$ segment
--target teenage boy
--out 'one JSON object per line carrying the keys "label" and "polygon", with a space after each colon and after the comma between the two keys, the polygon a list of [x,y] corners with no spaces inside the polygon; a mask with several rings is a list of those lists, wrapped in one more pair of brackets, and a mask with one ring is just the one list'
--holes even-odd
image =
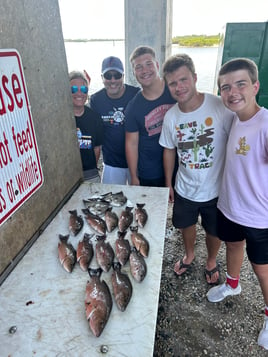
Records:
{"label": "teenage boy", "polygon": [[154,49],[148,46],[139,46],[134,50],[130,56],[130,62],[135,76],[142,89],[129,103],[126,113],[126,155],[131,177],[131,185],[165,187],[165,181],[163,163],[163,149],[159,143],[159,139],[162,128],[163,119],[166,112],[175,102],[159,73],[159,66]]}
{"label": "teenage boy", "polygon": [[[190,268],[195,256],[196,224],[200,214],[202,225],[206,233],[207,260],[205,271],[205,276],[208,283],[213,285],[219,281],[219,269],[216,259],[221,242],[217,237],[217,202],[223,167],[227,140],[233,117],[233,113],[224,106],[220,98],[214,95],[198,91],[196,86],[197,78],[193,61],[187,54],[178,54],[168,58],[163,67],[163,74],[171,94],[177,102],[165,115],[162,132],[160,138],[160,143],[164,148],[164,161],[166,185],[170,190],[170,201],[174,201],[172,222],[174,226],[181,230],[185,251],[185,255],[178,260],[174,267],[175,273],[180,276]],[[174,158],[177,151],[179,163],[174,190],[171,181],[174,165]]]}
{"label": "teenage boy", "polygon": [[248,258],[259,281],[264,299],[265,309],[264,324],[258,338],[258,344],[268,350],[268,192],[267,188],[268,178],[268,110],[258,105],[255,99],[259,89],[258,70],[256,64],[251,60],[244,58],[237,58],[225,63],[220,70],[218,78],[218,86],[225,106],[236,113],[227,145],[226,160],[222,183],[218,203],[218,230],[220,239],[224,241],[226,245],[227,272],[225,283],[209,290],[206,296],[210,302],[220,302],[226,297],[240,294],[241,288],[239,281],[239,276],[244,254],[244,245],[245,243]]}

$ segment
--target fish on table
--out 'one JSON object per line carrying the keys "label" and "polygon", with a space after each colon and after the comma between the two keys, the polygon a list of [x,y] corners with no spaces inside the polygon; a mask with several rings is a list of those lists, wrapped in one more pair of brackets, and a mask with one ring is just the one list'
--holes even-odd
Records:
{"label": "fish on table", "polygon": [[118,225],[118,218],[117,214],[113,211],[112,212],[112,207],[109,207],[105,212],[104,219],[106,224],[107,230],[110,234]]}
{"label": "fish on table", "polygon": [[82,211],[85,215],[85,218],[90,227],[96,232],[101,235],[103,235],[105,234],[107,229],[105,221],[100,217],[97,215],[92,214],[89,210],[90,209],[82,209]]}
{"label": "fish on table", "polygon": [[58,254],[60,262],[63,267],[67,272],[71,273],[73,270],[74,266],[76,262],[76,252],[74,248],[71,243],[68,242],[69,238],[69,234],[64,236],[60,234],[59,233],[59,238],[60,242],[58,242]]}
{"label": "fish on table", "polygon": [[79,215],[77,214],[77,210],[70,210],[69,213],[70,213],[69,222],[69,230],[71,234],[75,236],[82,230],[84,223],[83,218]]}
{"label": "fish on table", "polygon": [[91,213],[97,215],[104,215],[108,207],[110,207],[110,203],[104,199],[100,198],[90,198],[88,199],[83,199],[84,204],[86,208],[88,208]]}
{"label": "fish on table", "polygon": [[127,274],[122,272],[121,271],[121,265],[119,262],[115,263],[114,261],[113,266],[113,272],[111,277],[113,293],[115,300],[117,306],[120,311],[125,311],[126,308],[131,298],[132,294],[132,290],[133,290],[131,282]]}
{"label": "fish on table", "polygon": [[130,265],[130,270],[131,274],[136,281],[139,282],[139,283],[143,281],[147,273],[147,266],[145,261],[143,257],[137,250],[134,246],[131,251],[129,259]]}
{"label": "fish on table", "polygon": [[97,236],[97,242],[95,247],[96,257],[97,262],[104,272],[108,272],[110,269],[112,265],[112,263],[114,259],[114,252],[112,247],[109,242],[105,242],[107,236],[103,235],[101,236]]}
{"label": "fish on table", "polygon": [[94,235],[95,234],[91,234],[85,233],[83,239],[80,241],[78,243],[76,255],[77,255],[77,261],[79,264],[82,271],[87,271],[91,261],[94,255],[93,245],[92,244],[91,239]]}
{"label": "fish on table", "polygon": [[138,226],[130,226],[131,234],[131,239],[132,243],[137,250],[143,257],[147,258],[149,253],[149,243],[147,239],[145,238],[143,234],[138,232]]}
{"label": "fish on table", "polygon": [[135,209],[134,215],[139,227],[143,228],[145,225],[148,219],[148,215],[147,212],[144,207],[146,205],[144,204],[137,203],[136,205],[137,207]]}
{"label": "fish on table", "polygon": [[85,299],[85,305],[86,317],[88,321],[90,329],[95,337],[99,337],[103,331],[109,319],[112,308],[113,303],[111,294],[108,286],[105,281],[100,279],[102,271],[102,268],[94,269],[89,268],[88,270],[90,278],[87,282],[86,286]]}
{"label": "fish on table", "polygon": [[125,238],[127,231],[123,232],[119,231],[117,233],[118,237],[115,242],[115,254],[117,259],[122,266],[124,266],[127,262],[128,261],[131,249],[130,244],[128,239],[125,239]]}
{"label": "fish on table", "polygon": [[122,191],[115,193],[109,192],[105,194],[101,195],[102,198],[109,202],[112,206],[117,207],[123,206],[127,202],[127,198],[124,194],[123,191]]}
{"label": "fish on table", "polygon": [[122,232],[126,231],[131,224],[132,224],[133,220],[133,215],[132,211],[133,207],[126,206],[126,207],[121,213],[119,218],[118,227],[121,232]]}

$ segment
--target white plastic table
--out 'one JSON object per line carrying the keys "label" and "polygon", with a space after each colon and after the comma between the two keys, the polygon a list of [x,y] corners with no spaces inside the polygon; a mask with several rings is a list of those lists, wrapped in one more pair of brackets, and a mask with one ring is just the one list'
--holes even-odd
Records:
{"label": "white plastic table", "polygon": [[[162,188],[96,184],[83,183],[56,216],[7,278],[0,287],[0,357],[17,356],[73,356],[146,357],[153,356],[154,342],[161,274],[168,203],[168,188]],[[77,209],[79,214],[85,217],[80,208],[84,208],[83,199],[109,192],[115,193],[122,190],[128,199],[127,204],[135,207],[137,203],[144,203],[149,217],[145,227],[138,230],[150,241],[150,249],[149,256],[146,260],[148,270],[147,275],[142,283],[138,283],[131,277],[129,263],[122,268],[122,272],[127,272],[133,285],[133,294],[127,309],[123,312],[119,311],[114,300],[110,318],[101,336],[97,338],[92,334],[85,316],[85,309],[84,300],[86,283],[89,277],[87,272],[83,272],[77,263],[72,273],[67,273],[60,264],[58,257],[58,234],[68,234],[69,210]],[[85,233],[93,233],[85,220],[83,230],[75,237],[70,236],[71,241],[75,248]],[[101,276],[111,289],[111,270]],[[114,242],[117,237],[117,231],[107,234],[107,239],[114,247]],[[16,333],[10,333],[9,331],[12,326],[16,326]],[[96,268],[97,264],[94,256],[91,267]],[[122,207],[114,208],[118,215],[122,211]],[[130,241],[130,230],[126,236]]]}

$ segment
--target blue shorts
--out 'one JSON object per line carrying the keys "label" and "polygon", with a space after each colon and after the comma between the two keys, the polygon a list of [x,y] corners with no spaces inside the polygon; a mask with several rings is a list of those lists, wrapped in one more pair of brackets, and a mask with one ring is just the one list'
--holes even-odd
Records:
{"label": "blue shorts", "polygon": [[217,237],[217,204],[218,198],[213,199],[209,201],[203,202],[197,202],[186,199],[182,197],[175,192],[173,211],[172,222],[175,227],[180,229],[189,227],[197,223],[199,214],[201,217],[201,223],[204,229],[207,233]]}
{"label": "blue shorts", "polygon": [[229,242],[234,242],[246,240],[246,249],[249,261],[256,264],[268,264],[268,228],[261,229],[257,228],[243,226],[232,221],[225,217],[219,209],[218,211],[218,233],[219,237],[222,241]]}

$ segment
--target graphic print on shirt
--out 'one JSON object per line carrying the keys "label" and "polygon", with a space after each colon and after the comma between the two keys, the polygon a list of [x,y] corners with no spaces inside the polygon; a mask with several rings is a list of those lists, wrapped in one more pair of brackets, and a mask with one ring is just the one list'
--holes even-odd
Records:
{"label": "graphic print on shirt", "polygon": [[81,128],[77,128],[77,133],[78,141],[80,149],[91,149],[92,147],[92,136],[87,136],[83,135],[80,129]]}
{"label": "graphic print on shirt", "polygon": [[108,115],[102,115],[102,118],[103,122],[107,122],[113,125],[123,125],[125,120],[124,109],[123,107],[118,107],[120,108],[113,107],[113,110],[108,111]]}
{"label": "graphic print on shirt", "polygon": [[250,146],[246,144],[246,137],[244,136],[245,137],[240,137],[239,141],[238,142],[239,146],[240,147],[236,148],[235,153],[238,154],[246,156],[248,151],[250,150]]}
{"label": "graphic print on shirt", "polygon": [[178,140],[178,149],[180,152],[181,164],[192,169],[202,169],[211,167],[213,163],[213,149],[214,151],[213,140],[214,128],[212,127],[213,123],[213,119],[211,117],[207,117],[204,122],[198,125],[196,121],[180,124],[175,127]]}
{"label": "graphic print on shirt", "polygon": [[164,117],[166,113],[174,104],[163,104],[153,109],[150,113],[145,116],[145,127],[149,136],[151,136],[162,133],[161,132]]}

